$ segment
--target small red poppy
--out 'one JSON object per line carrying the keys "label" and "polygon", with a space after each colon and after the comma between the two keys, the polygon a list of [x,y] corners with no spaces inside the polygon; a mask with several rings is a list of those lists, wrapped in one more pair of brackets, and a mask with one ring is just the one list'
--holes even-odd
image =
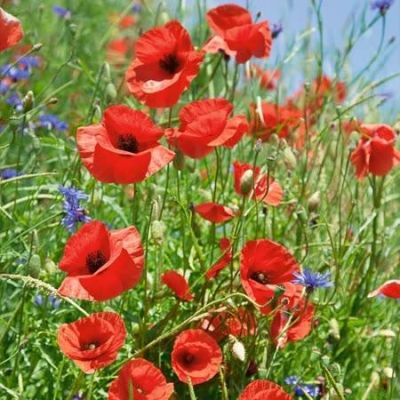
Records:
{"label": "small red poppy", "polygon": [[242,285],[247,294],[259,304],[264,305],[274,297],[278,285],[290,282],[294,279],[293,273],[299,271],[299,266],[297,262],[284,246],[270,240],[264,239],[247,241],[241,252],[240,267],[240,276]]}
{"label": "small red poppy", "polygon": [[221,50],[227,47],[231,53],[235,54],[236,63],[246,63],[251,57],[264,58],[269,56],[272,44],[272,35],[267,21],[263,21],[259,23],[254,23],[249,12],[244,8],[234,4],[227,4],[211,9],[207,14],[207,19],[211,29],[215,34],[217,39],[211,38],[210,42],[204,48],[205,51],[214,52],[215,45],[214,40],[222,42]]}
{"label": "small red poppy", "polygon": [[195,159],[199,159],[204,157],[211,152],[215,147],[220,146],[231,148],[236,145],[241,138],[248,130],[248,124],[246,119],[243,115],[239,115],[229,118],[233,110],[233,105],[228,101],[221,98],[195,101],[183,107],[179,113],[180,123],[179,129],[169,129],[166,134],[171,145],[177,147],[181,152],[190,157]]}
{"label": "small red poppy", "polygon": [[132,288],[137,284],[141,276],[143,268],[143,250],[140,239],[140,235],[134,226],[109,232],[106,226],[98,221],[92,221],[82,226],[80,230],[69,238],[65,247],[63,257],[59,265],[61,270],[65,271],[67,275],[58,291],[61,295],[80,299],[101,301],[111,299]]}
{"label": "small red poppy", "polygon": [[167,383],[166,379],[161,370],[145,359],[139,358],[128,362],[123,366],[117,378],[112,383],[109,389],[108,396],[108,400],[169,400],[174,390],[174,385],[171,383]]}
{"label": "small red poppy", "polygon": [[172,270],[171,270],[164,273],[161,278],[162,282],[170,288],[179,299],[186,301],[190,301],[193,299],[193,295],[190,291],[190,288],[188,283],[184,276],[177,272]]}
{"label": "small red poppy", "polygon": [[277,206],[281,203],[283,196],[283,190],[279,183],[271,177],[261,173],[260,167],[253,167],[252,165],[236,161],[233,163],[234,183],[235,192],[241,195],[243,195],[241,188],[241,181],[244,173],[249,170],[253,170],[253,176],[254,188],[251,195],[254,200],[262,201],[267,204],[273,206]]}
{"label": "small red poppy", "polygon": [[147,115],[140,111],[134,110],[124,105],[117,105],[109,107],[105,110],[102,124],[97,124],[79,128],[77,134],[77,145],[83,163],[92,175],[101,182],[126,184],[140,182],[157,172],[170,162],[174,157],[174,153],[165,147],[161,146],[158,141],[163,136],[163,131],[155,125]]}
{"label": "small red poppy", "polygon": [[192,384],[195,385],[209,381],[217,374],[222,362],[222,353],[218,344],[215,339],[201,329],[190,329],[180,333],[176,338],[171,356],[173,369],[177,375],[180,381],[187,383],[190,378]]}
{"label": "small red poppy", "polygon": [[224,253],[211,268],[207,271],[205,275],[208,280],[216,278],[220,272],[230,264],[233,256],[232,251],[230,240],[226,238],[222,238],[219,243],[221,251]]}
{"label": "small red poppy", "polygon": [[160,108],[171,107],[177,103],[181,95],[189,86],[192,80],[197,76],[204,54],[195,50],[188,33],[178,21],[172,21],[163,26],[154,28],[142,35],[137,41],[135,47],[136,57],[126,73],[126,81],[130,92],[140,101],[150,107]]}
{"label": "small red poppy", "polygon": [[378,295],[382,295],[388,297],[398,299],[400,299],[400,280],[389,280],[375,290],[368,294],[368,297],[374,297]]}
{"label": "small red poppy", "polygon": [[356,175],[358,179],[362,179],[370,173],[376,176],[384,176],[388,174],[392,168],[400,162],[400,152],[394,147],[396,138],[396,134],[393,128],[387,125],[381,124],[364,124],[360,126],[360,131],[362,135],[357,147],[351,154],[351,160],[356,170]]}
{"label": "small red poppy", "polygon": [[238,400],[292,400],[292,397],[288,394],[278,385],[273,382],[266,380],[255,380],[248,385],[240,395]]}
{"label": "small red poppy", "polygon": [[313,324],[314,313],[315,309],[314,305],[308,302],[303,297],[300,301],[296,301],[294,305],[283,307],[275,314],[271,324],[270,333],[272,338],[278,347],[284,347],[287,342],[293,342],[301,340],[310,334]]}
{"label": "small red poppy", "polygon": [[223,223],[228,221],[235,217],[234,211],[230,208],[226,206],[212,202],[200,204],[194,207],[194,211],[200,215],[203,218],[213,223]]}
{"label": "small red poppy", "polygon": [[24,35],[20,21],[17,18],[10,14],[0,7],[0,52],[14,46],[22,39]]}
{"label": "small red poppy", "polygon": [[265,70],[263,69],[259,66],[255,64],[251,66],[251,71],[259,81],[260,86],[264,89],[270,91],[276,89],[277,85],[277,81],[280,79],[281,75],[280,71],[276,69],[274,70]]}
{"label": "small red poppy", "polygon": [[230,335],[237,337],[243,337],[256,334],[257,323],[254,314],[246,308],[239,308],[238,310],[217,312],[213,313],[201,322],[201,328],[209,334],[219,341]]}
{"label": "small red poppy", "polygon": [[113,64],[123,64],[127,59],[130,53],[132,48],[132,44],[130,39],[125,37],[112,40],[108,43],[106,51],[107,53],[107,61]]}
{"label": "small red poppy", "polygon": [[124,344],[126,333],[124,322],[118,314],[111,312],[99,312],[78,320],[72,323],[61,325],[58,331],[58,343],[61,350],[67,357],[74,361],[76,365],[86,373],[92,373],[96,370],[107,366],[116,360],[118,351]]}

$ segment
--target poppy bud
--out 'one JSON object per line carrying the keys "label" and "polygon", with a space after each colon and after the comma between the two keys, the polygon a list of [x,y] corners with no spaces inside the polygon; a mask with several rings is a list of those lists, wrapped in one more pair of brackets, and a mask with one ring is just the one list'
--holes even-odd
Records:
{"label": "poppy bud", "polygon": [[296,158],[290,147],[285,147],[283,151],[283,160],[285,164],[285,165],[289,170],[293,170],[296,168],[297,162]]}
{"label": "poppy bud", "polygon": [[162,243],[165,236],[166,228],[166,227],[163,221],[156,220],[152,222],[151,227],[151,235],[153,240],[159,245]]}
{"label": "poppy bud", "polygon": [[46,103],[46,105],[53,105],[58,103],[58,98],[54,97],[50,98]]}
{"label": "poppy bud", "polygon": [[262,149],[262,141],[261,139],[257,139],[257,140],[254,146],[254,151],[256,152],[260,152]]}
{"label": "poppy bud", "polygon": [[315,211],[319,208],[320,202],[320,192],[318,191],[311,195],[310,198],[308,200],[308,210],[311,212]]}
{"label": "poppy bud", "polygon": [[159,196],[157,196],[157,197],[152,203],[152,217],[154,220],[158,220],[160,219],[161,205],[161,200]]}
{"label": "poppy bud", "polygon": [[177,150],[175,152],[176,154],[174,159],[173,162],[174,167],[178,170],[181,171],[184,169],[185,165],[185,159],[184,155],[181,151]]}
{"label": "poppy bud", "polygon": [[104,64],[104,76],[107,81],[107,82],[111,82],[111,71],[110,64],[106,62]]}
{"label": "poppy bud", "polygon": [[42,43],[38,43],[32,46],[32,50],[30,51],[34,52],[35,50],[35,52],[40,50],[43,46],[43,44]]}
{"label": "poppy bud", "polygon": [[243,195],[247,195],[253,190],[254,184],[254,173],[252,169],[247,169],[243,174],[240,180],[240,191]]}
{"label": "poppy bud", "polygon": [[46,258],[44,264],[44,272],[45,272],[50,275],[51,275],[57,271],[58,271],[58,268],[56,264],[52,259],[48,258]]}
{"label": "poppy bud", "polygon": [[31,110],[33,106],[34,102],[34,95],[32,91],[28,91],[26,95],[23,99],[23,109],[24,113],[25,113]]}
{"label": "poppy bud", "polygon": [[338,321],[335,319],[331,319],[329,322],[329,332],[330,336],[336,340],[340,340],[340,329]]}
{"label": "poppy bud", "polygon": [[237,338],[232,335],[229,336],[229,337],[232,343],[232,352],[235,357],[242,362],[244,362],[246,358],[246,351],[244,346],[243,343],[238,340],[237,339]]}
{"label": "poppy bud", "polygon": [[30,259],[27,266],[29,275],[34,278],[38,278],[40,273],[41,267],[41,260],[39,255],[37,254],[33,254]]}
{"label": "poppy bud", "polygon": [[115,99],[117,99],[116,98],[118,94],[115,86],[113,83],[109,82],[106,87],[106,93],[107,99],[111,101]]}

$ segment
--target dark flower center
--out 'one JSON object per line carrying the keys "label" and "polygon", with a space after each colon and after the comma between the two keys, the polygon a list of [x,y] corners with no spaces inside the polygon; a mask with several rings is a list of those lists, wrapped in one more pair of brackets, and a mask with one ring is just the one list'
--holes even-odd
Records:
{"label": "dark flower center", "polygon": [[100,251],[96,251],[87,255],[86,260],[86,264],[88,269],[91,274],[93,274],[104,265],[107,261],[107,260],[104,254]]}
{"label": "dark flower center", "polygon": [[81,346],[81,349],[84,350],[93,350],[99,346],[100,345],[97,341],[93,341],[95,342],[86,343]]}
{"label": "dark flower center", "polygon": [[261,284],[267,284],[268,282],[268,277],[265,273],[261,272],[253,272],[250,277],[252,279]]}
{"label": "dark flower center", "polygon": [[117,147],[121,150],[123,150],[132,153],[138,153],[139,149],[139,145],[135,137],[132,135],[126,134],[128,135],[120,135],[118,138],[118,142]]}
{"label": "dark flower center", "polygon": [[159,61],[159,66],[165,71],[171,74],[175,74],[177,71],[180,65],[179,61],[176,55],[174,54],[169,54],[165,56]]}
{"label": "dark flower center", "polygon": [[186,365],[190,365],[194,362],[195,358],[194,355],[193,355],[189,353],[185,353],[183,356],[183,363]]}

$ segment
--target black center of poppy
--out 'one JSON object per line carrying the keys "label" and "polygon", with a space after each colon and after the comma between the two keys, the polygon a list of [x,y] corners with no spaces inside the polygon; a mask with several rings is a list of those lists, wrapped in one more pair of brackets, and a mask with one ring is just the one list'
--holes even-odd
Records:
{"label": "black center of poppy", "polygon": [[192,364],[195,358],[192,354],[188,353],[185,353],[183,356],[183,360],[184,364],[188,365]]}
{"label": "black center of poppy", "polygon": [[91,274],[93,274],[104,265],[107,261],[107,260],[104,254],[100,251],[96,251],[87,255],[86,260],[86,264],[88,269]]}
{"label": "black center of poppy", "polygon": [[99,343],[95,341],[94,342],[86,343],[81,346],[82,350],[93,350],[99,346]]}
{"label": "black center of poppy", "polygon": [[250,277],[252,279],[259,283],[263,284],[267,284],[268,282],[268,278],[266,274],[262,272],[253,272]]}
{"label": "black center of poppy", "polygon": [[180,64],[178,59],[176,55],[174,54],[169,54],[165,56],[159,61],[159,63],[160,67],[165,71],[171,74],[175,74],[176,73],[178,69]]}
{"label": "black center of poppy", "polygon": [[138,153],[139,149],[139,147],[138,143],[136,139],[133,135],[120,135],[118,138],[118,148],[125,151],[132,153]]}

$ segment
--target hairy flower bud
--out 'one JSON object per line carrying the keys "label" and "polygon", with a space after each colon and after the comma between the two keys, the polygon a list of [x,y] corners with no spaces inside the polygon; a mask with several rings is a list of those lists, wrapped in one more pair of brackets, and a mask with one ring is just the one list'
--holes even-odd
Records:
{"label": "hairy flower bud", "polygon": [[250,170],[245,171],[242,176],[240,180],[240,190],[243,195],[247,195],[253,190],[254,184],[254,174],[253,170],[249,169]]}

